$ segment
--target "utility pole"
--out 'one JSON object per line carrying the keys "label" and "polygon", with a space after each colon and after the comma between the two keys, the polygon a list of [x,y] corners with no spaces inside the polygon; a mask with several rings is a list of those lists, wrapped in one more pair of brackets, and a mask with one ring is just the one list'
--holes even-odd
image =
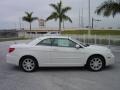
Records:
{"label": "utility pole", "polygon": [[19,18],[19,27],[21,31],[21,18]]}
{"label": "utility pole", "polygon": [[92,18],[92,30],[94,27],[94,18]]}
{"label": "utility pole", "polygon": [[88,13],[89,17],[88,15],[89,20],[88,23],[89,21],[89,26],[88,35],[92,34],[91,33],[90,28],[91,30],[91,4],[90,0],[88,0]]}
{"label": "utility pole", "polygon": [[80,23],[81,25],[80,20],[81,17],[80,12],[80,8],[79,11],[79,24],[78,25],[80,29]]}
{"label": "utility pole", "polygon": [[92,30],[94,27],[94,21],[98,21],[96,22],[100,21],[101,21],[101,20],[93,18],[92,19]]}
{"label": "utility pole", "polygon": [[88,10],[89,14],[89,27],[91,27],[91,7],[90,0],[89,1],[88,6],[89,10],[88,8],[89,12]]}
{"label": "utility pole", "polygon": [[84,20],[83,13],[83,7],[82,9],[82,13],[81,20],[81,25],[83,29],[84,27],[84,23],[83,18]]}

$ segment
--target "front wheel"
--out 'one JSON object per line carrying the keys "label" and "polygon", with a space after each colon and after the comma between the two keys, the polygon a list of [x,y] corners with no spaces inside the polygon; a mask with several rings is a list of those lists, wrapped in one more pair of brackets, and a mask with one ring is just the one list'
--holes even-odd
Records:
{"label": "front wheel", "polygon": [[91,57],[88,61],[87,65],[90,70],[95,71],[99,71],[104,68],[105,65],[104,58],[103,58],[99,56],[95,56]]}
{"label": "front wheel", "polygon": [[31,72],[36,70],[38,66],[36,60],[34,58],[30,57],[26,57],[22,59],[20,63],[20,67],[26,72]]}

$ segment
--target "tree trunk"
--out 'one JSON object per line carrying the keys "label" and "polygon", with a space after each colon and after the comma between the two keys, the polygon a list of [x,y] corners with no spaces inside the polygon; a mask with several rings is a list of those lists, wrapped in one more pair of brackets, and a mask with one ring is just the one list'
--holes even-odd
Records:
{"label": "tree trunk", "polygon": [[61,35],[61,21],[59,19],[59,32]]}
{"label": "tree trunk", "polygon": [[30,24],[30,31],[31,29],[31,22]]}

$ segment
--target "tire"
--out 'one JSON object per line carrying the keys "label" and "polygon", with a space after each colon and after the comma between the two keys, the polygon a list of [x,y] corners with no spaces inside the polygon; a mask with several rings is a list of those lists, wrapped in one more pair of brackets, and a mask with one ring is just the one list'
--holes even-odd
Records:
{"label": "tire", "polygon": [[105,61],[103,57],[99,56],[93,56],[89,58],[87,64],[87,68],[92,71],[98,71],[102,70],[105,66]]}
{"label": "tire", "polygon": [[27,72],[31,72],[35,71],[38,67],[38,64],[36,59],[32,57],[23,57],[20,61],[20,67],[23,71]]}

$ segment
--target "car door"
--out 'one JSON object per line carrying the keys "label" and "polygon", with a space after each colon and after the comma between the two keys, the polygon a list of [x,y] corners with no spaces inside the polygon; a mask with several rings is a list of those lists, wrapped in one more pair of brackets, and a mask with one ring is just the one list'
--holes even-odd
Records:
{"label": "car door", "polygon": [[36,56],[38,60],[40,66],[49,66],[50,62],[50,58],[51,48],[51,40],[52,39],[49,38],[45,39],[41,41],[35,46],[35,50]]}
{"label": "car door", "polygon": [[65,38],[55,38],[52,43],[52,46],[51,53],[50,53],[52,57],[51,56],[52,60],[51,58],[51,64],[59,66],[72,66],[73,64],[73,66],[77,65],[81,66],[79,65],[83,65],[84,50],[84,48],[78,48],[80,49],[75,48],[76,44],[76,43],[69,39]]}

